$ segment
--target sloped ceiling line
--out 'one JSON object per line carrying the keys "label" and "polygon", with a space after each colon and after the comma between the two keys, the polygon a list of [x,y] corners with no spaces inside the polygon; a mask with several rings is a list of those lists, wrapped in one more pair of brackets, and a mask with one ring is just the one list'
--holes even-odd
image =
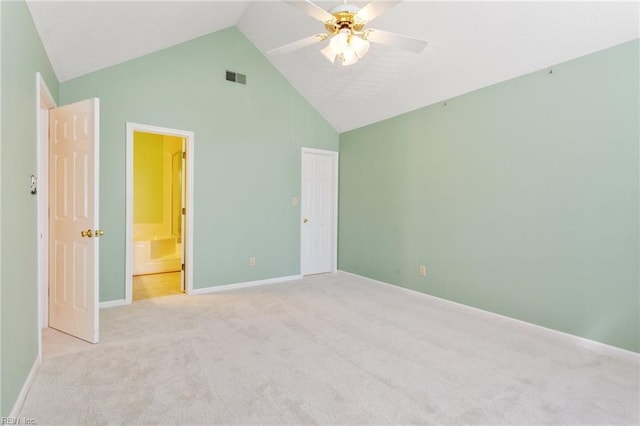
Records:
{"label": "sloped ceiling line", "polygon": [[[330,63],[318,52],[323,45],[310,46],[290,54],[267,58],[338,132],[344,132],[484,87],[638,38],[640,34],[640,2],[536,2],[455,2],[403,1],[375,20],[375,28],[402,33],[429,41],[429,45],[420,55],[385,46],[373,45],[367,55],[354,66],[345,68]],[[27,0],[30,11],[58,79],[64,81],[187,41],[235,25],[262,52],[322,31],[322,24],[282,1],[146,1],[142,2]],[[318,1],[326,10],[342,1]],[[362,7],[366,2],[350,2]]]}

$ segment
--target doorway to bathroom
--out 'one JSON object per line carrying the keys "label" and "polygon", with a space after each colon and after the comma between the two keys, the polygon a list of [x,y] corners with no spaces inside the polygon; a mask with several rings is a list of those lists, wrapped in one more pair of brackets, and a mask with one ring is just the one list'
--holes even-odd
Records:
{"label": "doorway to bathroom", "polygon": [[127,123],[127,193],[126,272],[125,294],[127,303],[150,298],[191,292],[191,264],[192,230],[191,210],[193,170],[191,163],[193,144],[193,132],[132,123]]}

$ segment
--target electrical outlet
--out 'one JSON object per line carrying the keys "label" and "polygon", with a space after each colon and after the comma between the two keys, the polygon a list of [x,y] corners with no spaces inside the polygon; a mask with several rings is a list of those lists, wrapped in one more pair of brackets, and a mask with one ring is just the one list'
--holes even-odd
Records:
{"label": "electrical outlet", "polygon": [[249,266],[255,266],[256,264],[256,258],[254,257],[250,257],[249,262]]}
{"label": "electrical outlet", "polygon": [[419,265],[419,276],[422,277],[426,277],[426,266],[422,265]]}
{"label": "electrical outlet", "polygon": [[298,198],[297,196],[293,196],[292,199],[292,204],[293,206],[297,206],[298,204]]}

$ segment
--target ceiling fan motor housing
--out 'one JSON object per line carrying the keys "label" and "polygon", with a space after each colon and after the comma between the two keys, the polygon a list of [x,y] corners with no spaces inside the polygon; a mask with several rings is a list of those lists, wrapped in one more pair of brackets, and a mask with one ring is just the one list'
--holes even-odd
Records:
{"label": "ceiling fan motor housing", "polygon": [[355,6],[346,4],[337,6],[329,10],[335,19],[325,22],[325,27],[330,34],[337,34],[342,29],[347,28],[353,32],[360,32],[365,26],[366,22],[357,17],[358,8]]}

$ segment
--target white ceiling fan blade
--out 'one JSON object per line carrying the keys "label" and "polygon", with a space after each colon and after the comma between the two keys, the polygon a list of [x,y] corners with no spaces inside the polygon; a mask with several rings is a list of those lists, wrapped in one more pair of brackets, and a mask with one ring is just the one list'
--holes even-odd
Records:
{"label": "white ceiling fan blade", "polygon": [[268,55],[276,55],[287,54],[302,48],[321,41],[326,40],[327,36],[326,34],[317,34],[293,42],[282,46],[277,48],[272,49],[267,52]]}
{"label": "white ceiling fan blade", "polygon": [[372,42],[395,47],[418,53],[422,51],[427,45],[427,41],[404,35],[381,30],[371,29],[365,32],[365,38]]}
{"label": "white ceiling fan blade", "polygon": [[334,17],[330,13],[308,0],[285,0],[286,3],[301,10],[307,14],[320,21],[323,22],[334,20]]}
{"label": "white ceiling fan blade", "polygon": [[360,19],[364,21],[369,22],[374,19],[378,16],[384,13],[402,0],[392,0],[390,1],[372,1],[363,7],[357,12],[356,16]]}

